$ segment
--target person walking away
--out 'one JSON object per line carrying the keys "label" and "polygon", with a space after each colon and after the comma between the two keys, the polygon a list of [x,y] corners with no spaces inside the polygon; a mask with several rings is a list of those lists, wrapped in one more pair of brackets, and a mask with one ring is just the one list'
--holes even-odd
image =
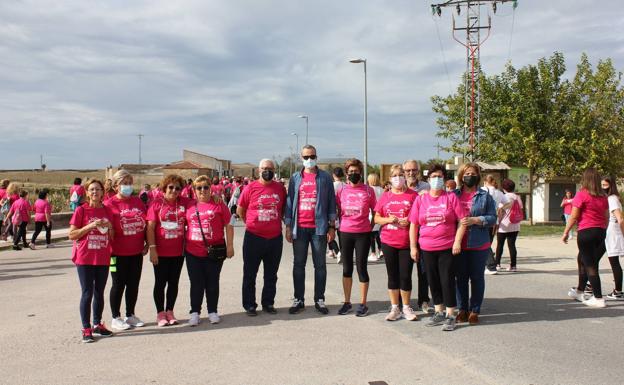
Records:
{"label": "person walking away", "polygon": [[623,277],[622,268],[619,261],[620,256],[624,256],[624,219],[622,213],[622,207],[615,177],[604,177],[601,182],[601,187],[608,198],[609,222],[606,233],[606,238],[605,242],[607,254],[613,273],[615,289],[605,297],[610,300],[624,300],[624,295],[622,292],[622,285]]}
{"label": "person walking away", "polygon": [[[505,210],[508,206],[509,201],[505,194],[498,189],[497,182],[492,174],[488,174],[485,178],[483,188],[491,195],[495,202],[495,206],[497,211],[497,219],[496,226],[493,227],[490,233],[490,244],[493,240],[498,231],[498,226]],[[496,262],[495,255],[491,247],[485,272],[485,274],[496,274],[499,267]]]}
{"label": "person walking away", "polygon": [[82,179],[78,177],[74,179],[73,185],[70,187],[69,194],[69,205],[72,212],[79,206],[84,202],[86,193],[84,187],[80,184],[82,184]]}
{"label": "person walking away", "polygon": [[28,191],[22,190],[19,194],[20,198],[13,203],[5,220],[6,223],[10,220],[13,226],[13,250],[19,250],[23,249],[18,245],[21,239],[24,247],[28,247],[28,244],[26,240],[26,229],[29,221],[32,208],[28,200]]}
{"label": "person walking away", "polygon": [[48,190],[44,189],[39,193],[38,198],[34,205],[35,218],[35,230],[33,234],[29,245],[32,250],[35,250],[36,240],[42,229],[45,229],[46,248],[51,248],[52,212],[52,207],[48,200]]}
{"label": "person walking away", "polygon": [[[577,192],[573,200],[570,219],[565,228],[562,238],[562,242],[567,244],[572,226],[578,222],[577,233],[578,259],[577,259],[579,276],[578,285],[568,290],[568,296],[590,307],[601,308],[607,307],[602,294],[598,266],[601,258],[605,251],[606,230],[609,218],[608,201],[606,194],[601,190],[601,176],[595,168],[586,168],[581,178],[581,190]],[[584,292],[588,279],[591,284],[593,295],[589,298],[585,298]]]}
{"label": "person walking away", "polygon": [[509,204],[505,205],[503,211],[497,234],[497,241],[495,262],[496,266],[500,267],[505,242],[507,242],[510,258],[510,265],[508,269],[509,272],[517,272],[517,255],[516,242],[520,229],[520,222],[524,219],[523,210],[523,205],[520,197],[514,193],[515,189],[515,184],[511,179],[506,179],[502,182],[502,186]]}

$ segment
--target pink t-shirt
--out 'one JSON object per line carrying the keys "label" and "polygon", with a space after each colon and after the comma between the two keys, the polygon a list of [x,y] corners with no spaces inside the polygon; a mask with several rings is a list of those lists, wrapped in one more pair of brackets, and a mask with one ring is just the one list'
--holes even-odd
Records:
{"label": "pink t-shirt", "polygon": [[284,186],[278,182],[272,181],[266,186],[258,181],[254,181],[245,187],[238,201],[238,206],[246,209],[246,217],[245,221],[247,231],[253,234],[266,239],[271,239],[280,235],[282,231],[282,223],[283,211],[285,203],[286,193]]}
{"label": "pink t-shirt", "polygon": [[18,200],[14,201],[9,211],[13,213],[12,218],[12,224],[18,224],[24,222],[29,222],[30,217],[30,213],[33,209],[27,199],[23,198],[19,198]]}
{"label": "pink t-shirt", "polygon": [[194,194],[193,187],[191,184],[184,186],[180,193],[180,195],[181,197],[193,199],[194,198]]}
{"label": "pink t-shirt", "polygon": [[76,192],[80,202],[84,201],[85,195],[86,197],[86,192],[83,186],[81,185],[72,185],[70,188],[69,192],[70,200],[71,202],[71,198],[74,192]]}
{"label": "pink t-shirt", "polygon": [[46,215],[46,213],[50,215],[51,215],[52,208],[51,205],[48,200],[44,199],[39,199],[35,202],[34,206],[35,216],[35,222],[47,222]]}
{"label": "pink t-shirt", "polygon": [[[473,202],[474,195],[476,194],[476,191],[471,193],[461,192],[459,199],[460,205],[464,211],[464,217],[471,217],[471,210]],[[491,247],[491,242],[488,242],[481,246],[480,247],[472,248],[467,247],[468,231],[470,230],[467,230],[462,240],[462,250],[485,250]]]}
{"label": "pink t-shirt", "polygon": [[[176,202],[168,202],[161,197],[151,202],[148,209],[146,219],[151,222],[155,222],[155,241],[157,252],[160,257],[178,257],[183,255],[184,248],[183,244],[184,240],[184,230],[186,222],[186,211],[192,200],[183,197],[179,197]],[[165,228],[161,225],[165,223]]]}
{"label": "pink t-shirt", "polygon": [[297,219],[297,226],[305,228],[315,228],[315,211],[317,199],[316,178],[316,173],[308,173],[303,170],[303,178],[299,188],[299,197]]}
{"label": "pink t-shirt", "polygon": [[223,196],[224,192],[224,186],[221,184],[216,184],[218,185],[212,184],[210,190],[212,195],[214,195]]}
{"label": "pink t-shirt", "polygon": [[6,193],[6,189],[4,189],[0,188],[0,200],[4,199],[7,195]]}
{"label": "pink t-shirt", "polygon": [[[77,265],[99,265],[106,266],[110,265],[110,261],[112,249],[108,231],[103,232],[95,228],[81,238],[73,242],[72,255],[72,261]],[[104,207],[94,208],[86,204],[76,208],[76,209],[69,224],[81,228],[98,219],[105,219],[110,222],[112,217],[108,209]]]}
{"label": "pink t-shirt", "polygon": [[419,243],[421,248],[426,251],[435,251],[444,250],[452,248],[455,238],[458,221],[465,216],[463,208],[460,205],[456,195],[452,192],[443,192],[439,197],[433,197],[428,192],[418,196],[415,200],[410,213],[409,218],[410,222],[419,225]]}
{"label": "pink t-shirt", "polygon": [[372,230],[371,221],[369,215],[371,211],[375,209],[376,201],[376,196],[374,190],[369,186],[362,184],[355,186],[347,184],[336,192],[336,203],[340,211],[340,216],[339,220],[340,226],[340,231],[351,233],[368,233]]}
{"label": "pink t-shirt", "polygon": [[[383,193],[376,205],[375,210],[381,217],[386,217],[393,215],[400,219],[404,219],[408,218],[414,202],[418,195],[415,191],[408,189],[405,192],[397,194],[390,191]],[[381,227],[381,241],[385,244],[398,249],[404,249],[409,248],[409,226],[402,227],[397,224],[388,224]]]}
{"label": "pink t-shirt", "polygon": [[590,228],[607,228],[607,224],[608,200],[606,196],[592,196],[586,189],[581,189],[575,196],[572,204],[580,210],[580,215],[578,221],[578,231]]}
{"label": "pink t-shirt", "polygon": [[145,242],[146,218],[146,208],[142,201],[135,195],[125,199],[121,199],[117,196],[115,196],[104,203],[111,213],[115,232],[114,238],[112,242],[113,255],[118,256],[131,256],[141,254],[143,250]]}
{"label": "pink t-shirt", "polygon": [[103,200],[104,202],[114,197],[116,194],[112,189],[111,191],[105,192],[104,195]]}
{"label": "pink t-shirt", "polygon": [[566,215],[570,215],[571,214],[573,203],[572,205],[573,199],[574,198],[567,199],[569,198],[564,198],[562,201],[564,211],[562,212]]}
{"label": "pink t-shirt", "polygon": [[[229,224],[231,217],[230,211],[223,201],[216,205],[212,200],[206,203],[197,202],[188,206],[186,214],[186,220],[188,225],[185,238],[186,240],[186,251],[194,256],[201,257],[207,257],[205,245],[220,245],[225,244],[225,234],[224,230],[225,226]],[[198,219],[198,212],[201,223],[201,229]],[[205,238],[206,243],[204,243],[202,231]]]}

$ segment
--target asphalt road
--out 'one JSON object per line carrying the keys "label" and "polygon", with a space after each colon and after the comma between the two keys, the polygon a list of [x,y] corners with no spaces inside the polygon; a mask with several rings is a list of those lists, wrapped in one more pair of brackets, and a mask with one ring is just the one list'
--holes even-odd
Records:
{"label": "asphalt road", "polygon": [[[370,264],[371,280],[369,302],[371,313],[367,318],[336,315],[342,301],[341,266],[328,259],[327,299],[331,312],[328,316],[319,315],[312,306],[312,266],[308,260],[305,312],[290,316],[287,311],[292,299],[292,248],[286,243],[279,274],[277,301],[278,315],[245,316],[240,304],[242,268],[241,249],[243,228],[236,228],[236,256],[225,264],[221,278],[220,325],[211,325],[205,321],[195,329],[184,325],[157,329],[152,297],[153,271],[150,263],[145,262],[136,314],[148,323],[146,327],[118,333],[113,337],[90,344],[81,344],[78,305],[80,292],[77,275],[70,259],[70,242],[64,242],[51,249],[0,252],[0,384],[411,384],[622,384],[623,368],[624,302],[609,302],[607,309],[591,309],[566,297],[567,289],[576,283],[576,245],[563,245],[557,238],[519,238],[519,272],[486,277],[486,297],[479,326],[460,326],[451,333],[424,326],[423,320],[388,322],[384,320],[389,305],[386,289],[386,273],[384,264]],[[186,320],[189,306],[188,279],[184,268],[176,311],[179,318]],[[611,273],[606,258],[602,262],[601,274],[605,295],[613,289]],[[103,319],[110,326],[108,297]]]}

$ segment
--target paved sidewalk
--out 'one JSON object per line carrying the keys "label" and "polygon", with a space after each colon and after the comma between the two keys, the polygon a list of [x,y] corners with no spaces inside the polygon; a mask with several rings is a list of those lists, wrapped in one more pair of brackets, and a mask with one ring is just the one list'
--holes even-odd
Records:
{"label": "paved sidewalk", "polygon": [[[66,240],[68,239],[69,228],[64,228],[60,229],[52,229],[51,236],[51,242],[54,243]],[[0,240],[0,251],[5,250],[11,250],[13,245],[12,239],[10,236],[7,241]],[[45,229],[38,236],[36,242],[36,248],[45,248]],[[30,242],[33,232],[28,232],[26,238],[27,242]]]}
{"label": "paved sidewalk", "polygon": [[[617,384],[622,382],[621,358],[624,353],[621,337],[624,333],[624,302],[610,302],[607,309],[590,309],[566,297],[567,288],[576,284],[576,244],[564,245],[556,238],[522,238],[518,240],[520,272],[487,276],[486,298],[480,326],[462,326],[452,333],[426,327],[424,321],[383,321],[388,308],[385,266],[381,263],[369,265],[370,280],[369,317],[340,316],[336,313],[343,299],[341,283],[342,267],[328,259],[327,301],[332,313],[324,317],[314,310],[311,298],[313,277],[310,258],[308,263],[306,310],[298,315],[288,315],[292,294],[292,248],[286,242],[279,274],[277,301],[278,314],[274,316],[262,313],[254,318],[247,317],[240,306],[242,267],[241,248],[242,228],[236,227],[236,257],[225,263],[221,278],[220,325],[211,325],[205,321],[198,327],[179,326],[157,329],[152,295],[153,275],[151,264],[145,261],[136,313],[148,323],[146,327],[118,333],[113,337],[87,345],[81,344],[78,305],[80,291],[75,269],[70,260],[70,242],[63,242],[53,249],[0,252],[0,301],[3,305],[3,316],[0,322],[0,384],[362,384],[470,384]],[[186,320],[189,305],[187,273],[184,268],[176,310],[179,319]],[[612,276],[605,257],[601,264],[603,292],[612,291]],[[104,318],[110,324],[108,298],[109,280]]]}

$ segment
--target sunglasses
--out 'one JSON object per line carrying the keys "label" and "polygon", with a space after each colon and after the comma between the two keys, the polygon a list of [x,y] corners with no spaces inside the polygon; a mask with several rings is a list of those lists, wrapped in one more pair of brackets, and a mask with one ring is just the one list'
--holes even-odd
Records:
{"label": "sunglasses", "polygon": [[302,156],[303,159],[306,160],[312,159],[313,160],[317,159],[317,156],[315,155],[310,155],[308,156]]}
{"label": "sunglasses", "polygon": [[194,188],[198,191],[208,191],[210,190],[210,186],[205,185],[203,186],[197,186]]}
{"label": "sunglasses", "polygon": [[180,186],[176,186],[171,185],[167,186],[167,189],[171,191],[181,191],[181,187]]}

